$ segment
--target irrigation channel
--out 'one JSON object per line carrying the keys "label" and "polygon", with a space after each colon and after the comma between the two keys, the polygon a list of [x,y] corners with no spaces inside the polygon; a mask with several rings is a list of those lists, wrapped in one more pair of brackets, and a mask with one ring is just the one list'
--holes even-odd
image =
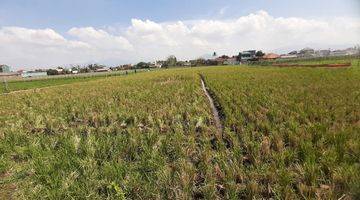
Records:
{"label": "irrigation channel", "polygon": [[212,109],[213,117],[214,117],[215,125],[217,129],[219,134],[222,134],[223,132],[223,126],[220,118],[220,116],[221,118],[219,109],[215,104],[215,102],[207,87],[206,86],[204,79],[204,77],[200,74],[201,81],[202,87],[203,90],[209,101],[211,109]]}

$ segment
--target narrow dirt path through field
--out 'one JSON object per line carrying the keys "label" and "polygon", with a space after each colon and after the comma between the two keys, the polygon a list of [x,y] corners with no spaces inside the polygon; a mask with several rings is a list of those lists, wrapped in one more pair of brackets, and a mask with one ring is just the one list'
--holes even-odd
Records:
{"label": "narrow dirt path through field", "polygon": [[221,134],[223,131],[223,126],[220,117],[220,113],[218,109],[215,105],[213,97],[210,94],[207,87],[203,76],[200,73],[202,88],[209,101],[211,109],[212,109],[213,117],[214,117],[215,125],[217,129],[219,134]]}

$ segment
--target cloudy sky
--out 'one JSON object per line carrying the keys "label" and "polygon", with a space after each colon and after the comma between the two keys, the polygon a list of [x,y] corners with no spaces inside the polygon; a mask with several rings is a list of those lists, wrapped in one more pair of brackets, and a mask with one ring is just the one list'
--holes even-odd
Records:
{"label": "cloudy sky", "polygon": [[219,54],[237,54],[240,50],[253,49],[261,49],[267,52],[283,53],[293,49],[298,49],[309,46],[316,48],[342,48],[355,45],[360,43],[360,0],[307,0],[299,1],[277,0],[158,0],[62,0],[0,0],[0,64],[7,64],[16,69],[45,68],[60,65],[95,63],[101,63],[112,65],[164,59],[169,55],[175,55],[181,59],[191,59],[210,54],[215,51]]}

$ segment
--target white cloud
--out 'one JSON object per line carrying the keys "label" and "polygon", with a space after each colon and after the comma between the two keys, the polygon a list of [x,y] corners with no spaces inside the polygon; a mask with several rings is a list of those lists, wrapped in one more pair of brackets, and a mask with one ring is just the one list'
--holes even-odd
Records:
{"label": "white cloud", "polygon": [[162,59],[169,55],[173,54],[182,59],[188,59],[193,58],[216,51],[220,54],[236,54],[239,50],[252,49],[261,49],[267,51],[281,48],[302,47],[314,45],[325,48],[338,45],[352,45],[360,43],[360,18],[352,18],[311,19],[295,18],[275,18],[263,10],[255,13],[229,20],[205,20],[183,21],[158,23],[148,20],[132,19],[130,27],[124,27],[122,32],[108,31],[91,27],[76,27],[69,30],[66,35],[62,35],[51,29],[29,29],[17,27],[0,27],[0,62],[16,66],[46,66],[60,64],[75,63],[98,62],[113,64],[127,62],[136,62],[142,60]]}
{"label": "white cloud", "polygon": [[28,66],[44,66],[61,64],[65,64],[67,60],[73,60],[77,59],[81,62],[87,60],[86,56],[82,55],[91,47],[88,44],[80,41],[70,40],[65,39],[65,38],[51,29],[29,29],[17,27],[4,27],[0,29],[0,62],[3,63],[19,67]]}
{"label": "white cloud", "polygon": [[76,41],[69,41],[67,40],[62,36],[51,29],[42,29],[38,30],[34,29],[29,29],[18,27],[5,27],[1,29],[0,34],[0,41],[5,44],[6,43],[21,43],[38,45],[46,47],[47,46],[58,46],[85,47],[88,46],[84,43]]}
{"label": "white cloud", "polygon": [[127,39],[121,36],[116,36],[112,35],[101,29],[97,30],[92,27],[86,27],[84,28],[73,28],[68,31],[68,35],[69,34],[75,37],[80,41],[85,42],[89,44],[94,48],[96,49],[109,51],[126,50],[132,50],[133,46],[131,45]]}

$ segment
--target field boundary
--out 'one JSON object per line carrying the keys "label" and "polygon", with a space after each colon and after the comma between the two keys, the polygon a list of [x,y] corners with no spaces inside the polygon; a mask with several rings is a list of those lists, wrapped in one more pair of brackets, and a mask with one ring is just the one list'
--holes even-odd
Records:
{"label": "field boundary", "polygon": [[3,96],[19,93],[30,92],[32,92],[30,91],[35,92],[45,89],[53,88],[57,87],[61,87],[76,83],[78,82],[74,82],[74,83],[63,84],[59,85],[55,85],[43,87],[33,88],[26,89],[20,90],[15,90],[13,91],[0,93],[0,95],[5,95]]}
{"label": "field boundary", "polygon": [[216,97],[213,92],[212,93],[206,85],[206,83],[204,78],[202,74],[199,74],[200,76],[202,88],[209,101],[213,116],[216,128],[220,134],[223,133],[224,125],[223,127],[222,120],[223,120],[225,116],[222,108]]}

